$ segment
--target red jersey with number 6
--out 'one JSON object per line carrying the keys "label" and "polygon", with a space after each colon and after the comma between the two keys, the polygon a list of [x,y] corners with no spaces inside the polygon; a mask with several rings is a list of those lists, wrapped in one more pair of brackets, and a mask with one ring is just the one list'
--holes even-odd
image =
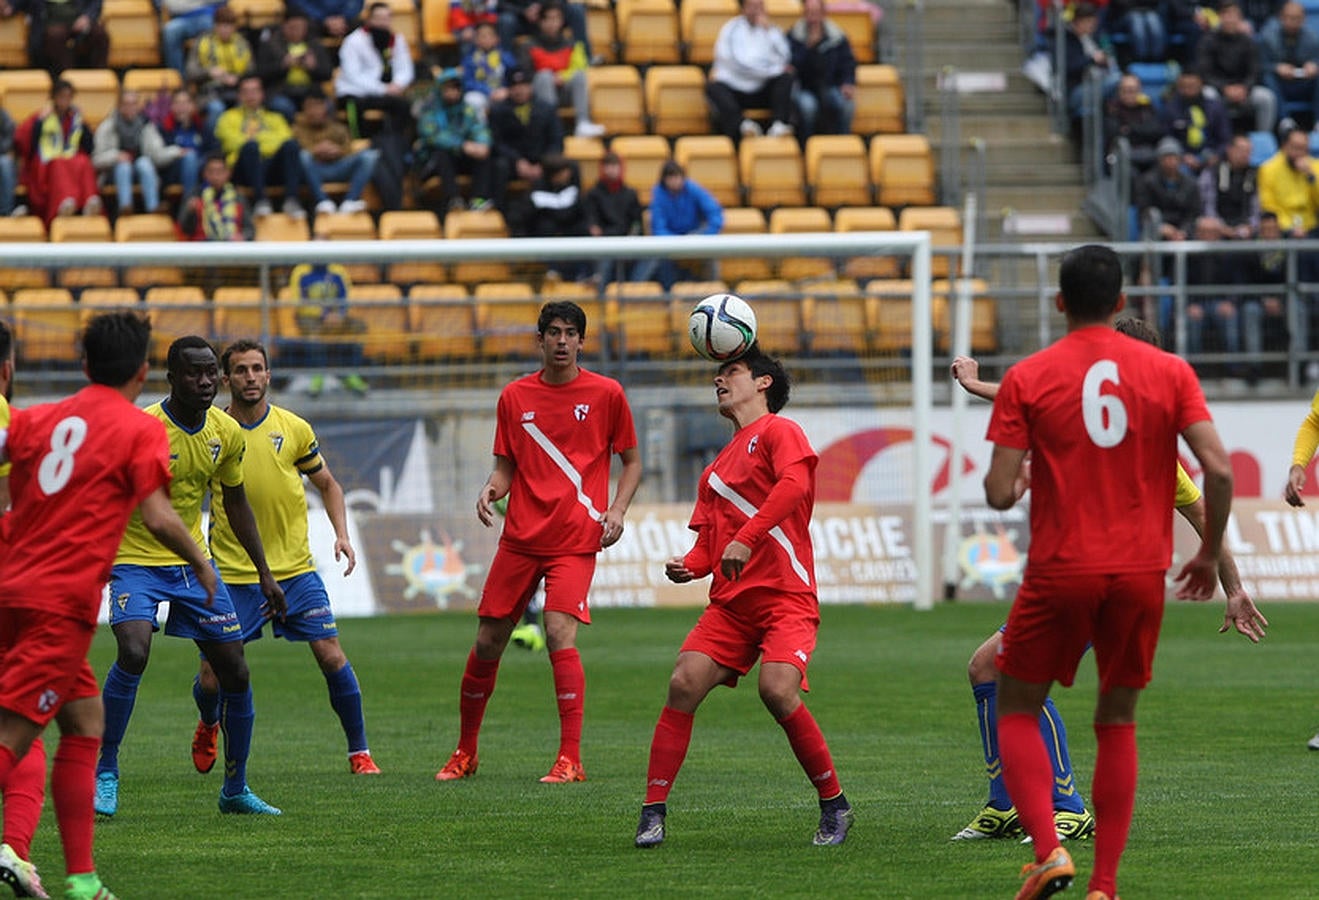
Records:
{"label": "red jersey with number 6", "polygon": [[1031,572],[1088,574],[1164,570],[1171,564],[1172,522],[1166,498],[1173,497],[1176,485],[1177,436],[1194,423],[1211,420],[1198,380],[1186,361],[1102,325],[1075,330],[1053,345],[1018,362],[1008,369],[994,403],[987,436],[993,444],[1031,452],[1030,545],[1026,569]]}
{"label": "red jersey with number 6", "polygon": [[95,624],[101,603],[101,589],[109,577],[111,565],[132,511],[151,493],[170,482],[168,441],[163,423],[139,410],[116,390],[93,383],[66,400],[14,411],[7,431],[1,432],[5,456],[13,463],[10,478],[12,510],[5,518],[6,551],[0,559],[0,607],[39,609]]}

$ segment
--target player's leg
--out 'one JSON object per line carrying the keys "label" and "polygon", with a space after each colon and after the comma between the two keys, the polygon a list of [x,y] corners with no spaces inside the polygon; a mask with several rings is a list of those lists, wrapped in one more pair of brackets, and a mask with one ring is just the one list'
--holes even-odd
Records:
{"label": "player's leg", "polygon": [[956,840],[1014,837],[1021,833],[1020,825],[1002,777],[1002,767],[998,746],[996,722],[997,672],[994,664],[1001,638],[1001,630],[997,630],[979,646],[968,663],[968,676],[976,705],[983,756],[989,784],[988,798],[984,807],[972,822],[952,837]]}
{"label": "player's leg", "polygon": [[360,686],[352,666],[343,651],[337,636],[309,642],[310,647],[326,681],[331,705],[339,719],[346,736],[350,768],[353,774],[380,774],[380,770],[372,758],[367,740]]}
{"label": "player's leg", "polygon": [[1063,840],[1083,840],[1090,837],[1094,830],[1094,818],[1086,809],[1084,799],[1076,782],[1069,751],[1066,727],[1061,715],[1051,697],[1045,700],[1039,719],[1039,726],[1048,751],[1053,772],[1053,791],[1052,796],[1055,830]]}
{"label": "player's leg", "polygon": [[201,654],[198,672],[193,681],[193,697],[199,713],[199,720],[194,733],[191,751],[195,769],[201,773],[209,773],[214,766],[218,753],[218,742],[220,711],[220,690],[218,678],[205,656]]}
{"label": "player's leg", "polygon": [[575,643],[579,624],[589,624],[588,595],[597,557],[593,554],[558,557],[547,565],[544,579],[545,593],[544,621],[560,722],[560,743],[556,759],[549,773],[540,780],[545,783],[577,782],[587,780],[582,766],[580,745],[584,713],[585,674]]}
{"label": "player's leg", "polygon": [[3,837],[0,846],[0,881],[8,884],[14,889],[16,896],[45,896],[35,867],[31,862],[31,843],[39,822],[44,802],[47,771],[47,759],[42,740],[38,736],[10,773],[3,790]]}
{"label": "player's leg", "polygon": [[249,673],[241,640],[226,641],[197,640],[198,647],[207,658],[215,672],[220,686],[220,726],[224,739],[225,778],[220,791],[219,807],[223,813],[279,815],[281,811],[260,799],[247,785],[246,768],[250,752],[255,713]]}
{"label": "player's leg", "polygon": [[116,659],[107,672],[101,694],[104,713],[104,732],[100,744],[100,755],[96,769],[96,813],[107,816],[116,815],[118,806],[119,751],[133,711],[140,680],[149,659],[155,612],[152,604],[151,619],[132,619],[111,624],[117,645]]}
{"label": "player's leg", "polygon": [[1100,693],[1095,713],[1094,730],[1097,738],[1096,759],[1092,788],[1092,796],[1097,820],[1103,826],[1095,831],[1095,866],[1087,890],[1104,892],[1109,896],[1116,896],[1116,878],[1121,856],[1125,848],[1133,814],[1138,767],[1135,712],[1140,690],[1135,688],[1112,687]]}
{"label": "player's leg", "polygon": [[546,640],[542,622],[544,606],[544,591],[538,589],[523,614],[521,622],[512,632],[511,639],[514,644],[527,650],[536,651],[546,648]]}

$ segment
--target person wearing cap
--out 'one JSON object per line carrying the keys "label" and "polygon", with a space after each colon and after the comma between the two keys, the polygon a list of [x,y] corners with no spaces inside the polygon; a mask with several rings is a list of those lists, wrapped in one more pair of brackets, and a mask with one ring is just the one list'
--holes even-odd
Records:
{"label": "person wearing cap", "polygon": [[1182,168],[1183,148],[1177,139],[1170,136],[1161,139],[1156,149],[1158,160],[1154,168],[1139,179],[1136,192],[1137,205],[1143,222],[1152,209],[1159,213],[1159,240],[1186,241],[1203,209],[1197,181]]}
{"label": "person wearing cap", "polygon": [[236,102],[239,80],[252,69],[253,55],[249,42],[238,30],[236,12],[226,5],[215,9],[213,29],[195,41],[187,61],[185,75],[188,81],[197,85],[199,103],[205,112],[208,125],[214,129],[221,114]]}
{"label": "person wearing cap", "polygon": [[459,191],[458,176],[461,172],[471,177],[471,208],[479,210],[490,206],[492,190],[491,169],[491,136],[489,127],[476,110],[464,101],[462,75],[457,68],[443,70],[437,79],[439,89],[423,105],[417,116],[417,139],[414,145],[414,172],[419,194],[424,192],[424,184],[437,175],[441,182],[442,208],[446,210],[462,209],[463,204]]}
{"label": "person wearing cap", "polygon": [[556,107],[533,96],[530,72],[518,66],[509,71],[507,78],[508,98],[492,105],[489,116],[494,161],[493,188],[495,206],[505,211],[508,183],[515,178],[531,183],[542,176],[541,160],[550,153],[563,153],[563,136]]}
{"label": "person wearing cap", "polygon": [[304,99],[313,93],[323,93],[321,87],[333,77],[333,64],[329,53],[320,39],[310,35],[308,18],[299,12],[289,11],[279,29],[271,31],[259,44],[256,55],[256,72],[262,79],[270,108],[282,114],[292,122],[302,106]]}
{"label": "person wearing cap", "polygon": [[516,57],[500,46],[496,27],[487,21],[475,24],[473,40],[462,56],[464,101],[477,110],[483,118],[487,118],[491,103],[504,100],[508,93],[505,81],[508,72],[518,65]]}
{"label": "person wearing cap", "polygon": [[[329,114],[329,104],[323,92],[316,86],[304,96],[301,113],[293,121],[293,134],[300,147],[300,158],[317,214],[356,213],[367,210],[362,195],[373,174],[379,155],[375,149],[368,147],[355,151],[347,127]],[[343,201],[338,207],[326,194],[323,184],[327,182],[349,181],[349,187]]]}

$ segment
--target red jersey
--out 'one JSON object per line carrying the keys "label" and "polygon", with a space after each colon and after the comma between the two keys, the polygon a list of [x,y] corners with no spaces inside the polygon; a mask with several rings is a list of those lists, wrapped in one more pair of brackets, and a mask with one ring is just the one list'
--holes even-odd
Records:
{"label": "red jersey", "polygon": [[1171,564],[1172,524],[1166,501],[1176,490],[1177,434],[1210,416],[1197,378],[1186,361],[1101,325],[1071,332],[1051,347],[1028,357],[1009,368],[994,402],[987,438],[995,444],[1031,452],[1031,539],[1026,568],[1032,572],[1089,574],[1164,570]]}
{"label": "red jersey", "polygon": [[8,545],[0,567],[0,607],[39,608],[94,625],[100,607],[102,586],[108,581],[111,565],[132,511],[152,492],[170,482],[169,445],[163,423],[135,407],[116,390],[93,383],[66,400],[15,411],[4,439],[5,453],[13,465],[10,481],[12,511],[6,516]]}
{"label": "red jersey", "polygon": [[572,382],[560,385],[545,384],[540,372],[522,377],[503,388],[498,402],[494,454],[511,459],[514,469],[501,542],[513,550],[530,555],[593,554],[601,550],[602,530],[600,523],[609,504],[609,480],[612,455],[638,446],[632,415],[623,390],[617,381],[583,369]]}
{"label": "red jersey", "polygon": [[[697,544],[690,555],[699,572],[711,567],[713,576],[710,597],[712,603],[726,602],[737,596],[759,588],[777,594],[816,594],[813,552],[809,529],[815,499],[814,476],[818,457],[797,422],[769,413],[738,430],[702,475],[689,527],[698,533]],[[726,547],[755,516],[790,465],[805,461],[811,473],[807,497],[768,530],[763,539],[751,544],[753,553],[735,582],[719,572],[719,561]]]}

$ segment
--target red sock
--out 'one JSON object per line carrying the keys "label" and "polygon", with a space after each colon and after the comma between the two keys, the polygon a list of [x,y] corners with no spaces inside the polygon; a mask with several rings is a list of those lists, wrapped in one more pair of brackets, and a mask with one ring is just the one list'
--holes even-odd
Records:
{"label": "red sock", "polygon": [[460,689],[460,736],[457,748],[475,756],[477,752],[477,742],[486,707],[495,685],[500,659],[486,660],[478,658],[474,648],[469,654]]}
{"label": "red sock", "polygon": [[662,710],[654,731],[649,758],[645,799],[646,804],[664,802],[682,765],[690,743],[694,719],[694,714],[679,712],[666,705]]}
{"label": "red sock", "polygon": [[552,669],[561,726],[559,755],[568,757],[576,762],[580,762],[580,745],[584,712],[584,699],[585,677],[579,653],[576,648],[568,648],[549,653]]}
{"label": "red sock", "polygon": [[1094,724],[1097,740],[1096,762],[1091,794],[1096,819],[1094,867],[1088,890],[1100,890],[1111,896],[1116,896],[1116,879],[1120,858],[1125,848],[1133,815],[1138,766],[1138,757],[1134,723],[1124,724]]}
{"label": "red sock", "polygon": [[52,769],[51,791],[66,863],[66,871],[70,875],[94,872],[93,854],[95,769],[100,746],[100,738],[65,735],[60,738]]}
{"label": "red sock", "polygon": [[16,756],[10,748],[0,743],[0,790],[3,790],[19,762]]}
{"label": "red sock", "polygon": [[1052,798],[1052,766],[1040,731],[1037,714],[1016,713],[998,716],[997,729],[999,750],[1005,785],[1012,800],[1022,826],[1032,838],[1036,862],[1042,862],[1060,845],[1054,828]]}
{"label": "red sock", "polygon": [[11,771],[3,792],[3,842],[9,844],[18,856],[25,860],[30,858],[30,845],[41,815],[45,797],[46,769],[46,756],[42,740],[38,737],[31,746],[28,752]]}
{"label": "red sock", "polygon": [[841,793],[841,789],[826,741],[816,722],[803,702],[787,717],[779,722],[786,734],[793,752],[813,785],[817,790],[821,799],[829,799]]}

